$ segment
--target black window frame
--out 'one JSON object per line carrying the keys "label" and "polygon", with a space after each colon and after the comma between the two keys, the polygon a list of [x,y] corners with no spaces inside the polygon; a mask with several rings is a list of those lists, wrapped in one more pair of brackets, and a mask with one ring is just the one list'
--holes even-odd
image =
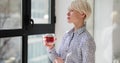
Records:
{"label": "black window frame", "polygon": [[27,52],[28,48],[28,35],[32,35],[49,33],[55,33],[55,25],[56,21],[55,10],[55,0],[50,0],[51,2],[51,13],[50,11],[51,19],[50,17],[51,23],[49,24],[35,24],[32,22],[31,15],[31,0],[22,0],[22,29],[14,29],[4,30],[0,30],[0,38],[13,37],[22,36],[22,63],[27,63],[28,59],[27,60],[28,50]]}

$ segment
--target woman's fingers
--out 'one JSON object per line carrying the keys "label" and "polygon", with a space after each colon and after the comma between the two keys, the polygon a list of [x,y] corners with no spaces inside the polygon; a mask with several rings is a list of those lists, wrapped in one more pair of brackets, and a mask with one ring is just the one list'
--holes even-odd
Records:
{"label": "woman's fingers", "polygon": [[48,49],[52,49],[54,47],[54,43],[48,42],[43,42],[43,43]]}
{"label": "woman's fingers", "polygon": [[54,61],[56,63],[64,63],[63,59],[61,57],[57,57]]}

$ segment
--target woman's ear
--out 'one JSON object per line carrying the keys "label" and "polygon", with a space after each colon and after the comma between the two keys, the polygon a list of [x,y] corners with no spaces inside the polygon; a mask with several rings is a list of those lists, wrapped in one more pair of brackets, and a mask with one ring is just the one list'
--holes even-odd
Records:
{"label": "woman's ear", "polygon": [[84,18],[86,17],[85,13],[81,13],[81,17]]}
{"label": "woman's ear", "polygon": [[81,18],[85,19],[86,18],[86,14],[82,12],[81,14],[80,12]]}

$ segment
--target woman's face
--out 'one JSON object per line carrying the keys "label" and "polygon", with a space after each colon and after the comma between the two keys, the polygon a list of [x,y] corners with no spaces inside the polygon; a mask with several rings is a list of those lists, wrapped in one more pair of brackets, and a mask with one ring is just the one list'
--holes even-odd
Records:
{"label": "woman's face", "polygon": [[82,20],[82,18],[83,20],[85,16],[83,12],[82,14],[77,11],[73,9],[69,9],[67,15],[68,23],[75,23],[76,21],[76,23]]}

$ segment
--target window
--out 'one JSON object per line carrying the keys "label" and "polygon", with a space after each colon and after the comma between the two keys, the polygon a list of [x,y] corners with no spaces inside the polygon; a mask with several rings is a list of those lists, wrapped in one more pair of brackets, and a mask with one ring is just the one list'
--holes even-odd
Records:
{"label": "window", "polygon": [[[47,52],[45,48],[42,43],[42,35],[46,34],[47,33],[54,33],[55,25],[55,0],[1,0],[0,3],[0,51],[0,63],[2,62],[9,63],[50,63],[50,61],[47,55]],[[8,51],[14,53],[16,54],[12,54],[8,53]],[[8,46],[8,44],[10,49],[6,49]]]}

